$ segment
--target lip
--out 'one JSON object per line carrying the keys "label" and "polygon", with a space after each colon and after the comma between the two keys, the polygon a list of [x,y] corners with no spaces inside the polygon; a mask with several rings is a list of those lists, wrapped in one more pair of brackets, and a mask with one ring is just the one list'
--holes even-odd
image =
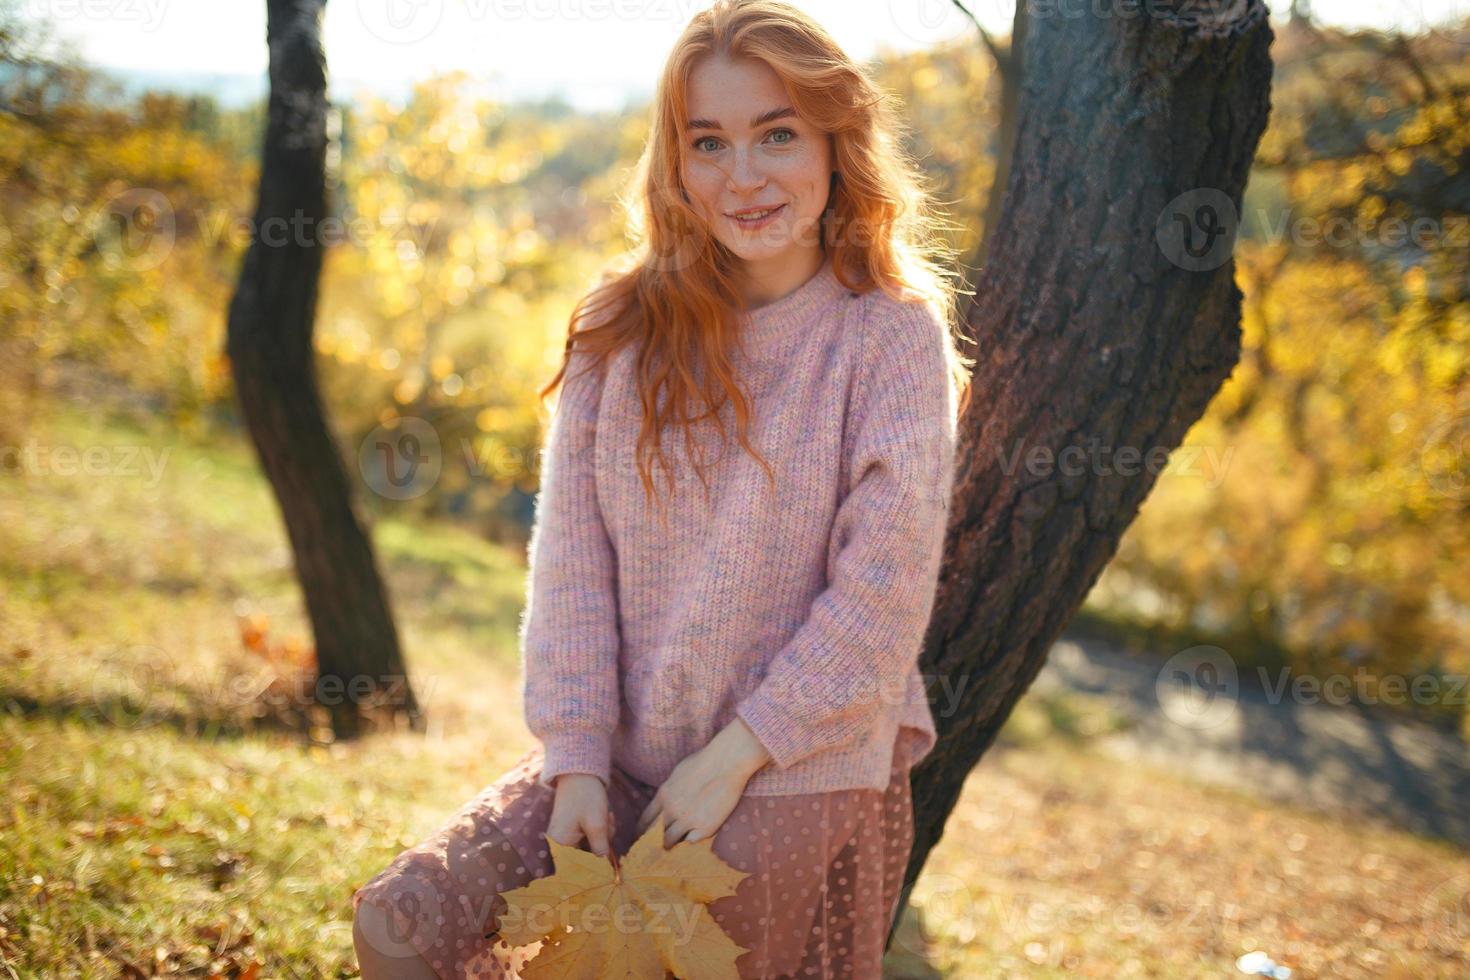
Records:
{"label": "lip", "polygon": [[[727,212],[726,216],[738,227],[749,230],[763,227],[776,218],[785,210],[786,203],[776,205],[758,206],[743,209],[733,212]],[[774,208],[770,214],[758,221],[748,221],[740,218],[741,215],[770,209]]]}

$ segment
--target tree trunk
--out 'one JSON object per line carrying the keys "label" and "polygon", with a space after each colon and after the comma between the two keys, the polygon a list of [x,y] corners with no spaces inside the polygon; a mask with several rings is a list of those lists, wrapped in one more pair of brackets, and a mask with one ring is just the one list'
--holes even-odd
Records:
{"label": "tree trunk", "polygon": [[320,225],[326,214],[326,66],[319,33],[325,0],[268,0],[269,105],[252,236],[228,315],[227,348],[241,410],[286,525],[314,634],[318,672],[314,700],[328,709],[336,737],[350,737],[360,732],[359,702],[385,691],[390,704],[408,713],[411,727],[422,729],[422,719],[407,677],[396,629],[370,542],[353,508],[351,484],[327,424],[314,369],[312,343],[319,276],[327,240]]}
{"label": "tree trunk", "polygon": [[969,322],[978,350],[970,405],[962,419],[954,505],[935,607],[921,664],[936,706],[939,677],[961,692],[955,712],[935,711],[940,742],[913,774],[916,837],[900,905],[901,910],[970,773],[1038,672],[1051,645],[1081,604],[1156,480],[1160,463],[1201,415],[1240,357],[1239,300],[1230,256],[1244,184],[1269,112],[1271,28],[1260,0],[1180,3],[1169,13],[1154,5],[1127,5],[1105,16],[1073,10],[1029,17],[1015,161]]}
{"label": "tree trunk", "polygon": [[[999,105],[999,127],[996,137],[996,164],[994,181],[985,203],[981,236],[971,254],[963,259],[961,269],[968,284],[973,273],[977,278],[987,261],[989,246],[1000,218],[1014,153],[1019,119],[1019,97],[1025,70],[1024,59],[1025,38],[1028,19],[1028,3],[1019,3],[1014,13],[1011,39],[1004,49],[985,36],[995,62]],[[968,323],[973,305],[978,301],[978,290],[974,296],[961,295],[958,311],[962,321]],[[972,356],[973,350],[965,349],[965,355]]]}

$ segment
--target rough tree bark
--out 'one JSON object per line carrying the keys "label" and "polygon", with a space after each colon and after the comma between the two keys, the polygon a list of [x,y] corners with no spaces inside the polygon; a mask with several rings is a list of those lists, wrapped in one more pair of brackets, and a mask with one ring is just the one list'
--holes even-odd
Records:
{"label": "rough tree bark", "polygon": [[[957,0],[953,1],[973,23],[994,63],[999,107],[998,129],[995,136],[996,152],[996,166],[992,192],[987,196],[982,223],[982,235],[972,252],[961,260],[961,269],[967,281],[985,265],[989,244],[999,220],[1005,198],[1002,191],[1008,183],[1018,126],[1019,96],[1025,69],[1023,56],[1029,7],[1027,3],[1017,4],[1014,12],[1011,37],[1005,45],[997,42],[972,14]],[[975,298],[968,295],[961,295],[958,312],[963,321],[968,321]]]}
{"label": "rough tree bark", "polygon": [[408,681],[397,632],[369,538],[353,509],[351,484],[328,427],[315,373],[312,343],[319,277],[326,242],[320,232],[327,208],[325,168],[327,100],[325,59],[319,35],[325,0],[268,0],[269,104],[252,236],[229,310],[226,347],[243,416],[286,525],[314,635],[318,670],[315,700],[328,708],[336,737],[351,737],[362,730],[358,701],[379,696],[408,714],[411,727],[422,730],[422,717]]}
{"label": "rough tree bark", "polygon": [[[935,711],[940,742],[912,776],[917,829],[899,914],[970,773],[1040,669],[1053,642],[1082,602],[1158,477],[1151,454],[1172,452],[1232,371],[1240,354],[1240,296],[1229,255],[1247,173],[1269,113],[1271,28],[1260,0],[1124,5],[1117,10],[1038,8],[1028,20],[1016,153],[1004,204],[968,324],[978,344],[971,403],[962,421],[953,512],[933,616],[920,665],[937,706],[940,677],[961,693],[955,712]],[[1049,452],[1055,467],[1030,465],[1037,450]]]}

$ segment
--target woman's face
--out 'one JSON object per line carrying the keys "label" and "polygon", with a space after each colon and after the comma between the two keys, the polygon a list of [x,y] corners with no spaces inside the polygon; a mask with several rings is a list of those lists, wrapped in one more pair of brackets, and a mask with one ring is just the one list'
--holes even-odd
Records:
{"label": "woman's face", "polygon": [[[796,258],[802,250],[820,248],[820,217],[827,206],[833,167],[829,136],[795,114],[777,74],[761,60],[712,55],[703,57],[691,70],[686,126],[683,136],[681,173],[691,201],[721,243],[746,262],[775,268]],[[760,221],[744,222],[733,213],[752,208],[777,208],[776,212]]]}

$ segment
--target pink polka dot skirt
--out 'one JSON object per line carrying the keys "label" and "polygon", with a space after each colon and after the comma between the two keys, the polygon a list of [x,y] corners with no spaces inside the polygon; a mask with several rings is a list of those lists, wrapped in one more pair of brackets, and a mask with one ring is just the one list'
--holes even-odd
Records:
{"label": "pink polka dot skirt", "polygon": [[[877,978],[914,835],[908,770],[896,752],[889,788],[844,790],[789,796],[744,796],[716,834],[712,850],[729,865],[748,874],[734,894],[709,903],[710,913],[734,942],[748,950],[736,962],[741,978]],[[515,978],[540,945],[512,949],[494,933],[499,916],[507,907],[499,894],[555,871],[543,836],[550,819],[555,791],[538,785],[542,751],[539,745],[423,841],[403,851],[352,896],[354,912],[367,901],[372,911],[358,914],[363,936],[384,959],[421,957],[440,978]],[[637,819],[657,789],[634,779],[615,765],[608,796],[615,821],[613,844],[620,855],[633,843]]]}

